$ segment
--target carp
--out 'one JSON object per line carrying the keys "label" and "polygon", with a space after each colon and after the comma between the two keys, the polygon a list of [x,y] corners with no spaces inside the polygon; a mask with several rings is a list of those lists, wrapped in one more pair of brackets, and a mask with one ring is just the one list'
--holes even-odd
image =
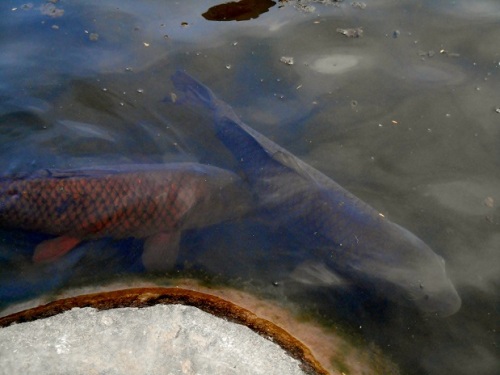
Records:
{"label": "carp", "polygon": [[201,227],[238,217],[249,209],[251,198],[244,184],[235,173],[215,167],[194,163],[172,163],[163,165],[133,165],[74,170],[42,170],[34,173],[0,177],[0,227],[45,233],[56,237],[44,241],[36,246],[33,257],[34,262],[50,261],[60,257],[78,245],[81,241],[109,237],[116,239],[132,237],[145,239],[143,261],[146,269],[161,269],[170,265],[175,261],[182,230]]}
{"label": "carp", "polygon": [[371,289],[390,300],[410,302],[422,311],[446,316],[456,313],[461,305],[461,300],[454,286],[446,274],[444,259],[431,250],[422,240],[404,228],[390,221],[378,211],[343,188],[327,176],[310,166],[241,121],[230,106],[216,97],[211,90],[184,72],[178,70],[172,77],[175,88],[185,94],[181,101],[188,101],[205,106],[213,112],[215,135],[232,154],[257,200],[256,206],[277,230],[293,238],[301,244],[300,248],[308,251],[311,259],[318,260],[322,273],[328,272],[345,280]]}

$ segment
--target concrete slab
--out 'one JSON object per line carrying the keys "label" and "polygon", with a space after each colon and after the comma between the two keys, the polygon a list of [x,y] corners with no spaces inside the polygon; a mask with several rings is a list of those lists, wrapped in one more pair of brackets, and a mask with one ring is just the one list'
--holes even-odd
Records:
{"label": "concrete slab", "polygon": [[163,374],[300,374],[304,374],[299,361],[291,357],[277,344],[263,337],[242,324],[233,323],[205,312],[195,307],[175,304],[171,305],[158,305],[142,308],[122,308],[100,311],[91,307],[77,308],[46,318],[13,325],[0,329],[0,374]]}

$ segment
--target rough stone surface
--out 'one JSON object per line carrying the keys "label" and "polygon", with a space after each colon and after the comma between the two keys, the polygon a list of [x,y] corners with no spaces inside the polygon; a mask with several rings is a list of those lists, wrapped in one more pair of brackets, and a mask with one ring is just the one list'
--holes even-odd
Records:
{"label": "rough stone surface", "polygon": [[0,374],[119,374],[303,374],[298,361],[290,357],[281,347],[257,334],[245,326],[229,322],[193,307],[181,305],[157,305],[145,308],[124,308],[101,311],[91,308],[77,308],[52,317],[15,325],[0,329]]}

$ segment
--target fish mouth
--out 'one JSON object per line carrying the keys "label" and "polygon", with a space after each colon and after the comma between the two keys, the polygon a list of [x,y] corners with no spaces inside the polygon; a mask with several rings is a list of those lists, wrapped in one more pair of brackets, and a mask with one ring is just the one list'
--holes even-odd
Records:
{"label": "fish mouth", "polygon": [[434,314],[440,317],[447,317],[455,314],[460,310],[462,302],[458,293],[450,282],[449,283],[448,288],[442,290],[427,294],[417,299],[413,299],[412,301],[422,312],[429,314]]}
{"label": "fish mouth", "polygon": [[[434,315],[440,317],[447,317],[456,313],[460,310],[462,303],[461,299],[451,280],[444,275],[439,275],[433,278],[429,277],[428,278],[413,276],[409,278],[407,272],[398,273],[393,271],[392,276],[398,276],[391,279],[387,278],[390,274],[390,270],[385,273],[386,279],[379,277],[369,278],[367,285],[371,286],[377,284],[385,297],[391,300],[416,309],[425,314]],[[414,280],[429,279],[427,283],[415,283]]]}

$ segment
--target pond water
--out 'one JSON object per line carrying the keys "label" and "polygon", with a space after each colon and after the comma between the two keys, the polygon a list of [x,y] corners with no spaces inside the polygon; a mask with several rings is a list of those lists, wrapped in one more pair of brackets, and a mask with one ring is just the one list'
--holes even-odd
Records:
{"label": "pond water", "polygon": [[[183,101],[169,77],[180,69],[204,83],[221,99],[228,103],[246,124],[283,147],[425,241],[446,263],[446,271],[462,300],[460,311],[448,317],[425,313],[361,291],[293,281],[293,267],[308,260],[308,252],[256,220],[239,220],[183,233],[175,275],[213,277],[298,303],[321,324],[338,326],[366,343],[374,343],[399,365],[403,374],[497,374],[500,367],[498,341],[500,266],[500,48],[500,4],[495,0],[415,1],[315,2],[265,2],[260,14],[245,15],[238,22],[222,9],[205,14],[217,1],[33,1],[29,3],[7,0],[0,4],[0,170],[3,176],[46,169],[76,169],[129,164],[165,164],[175,162],[203,162],[234,170],[237,163],[213,133],[211,112]],[[69,285],[97,283],[106,279],[117,280],[132,275],[146,275],[141,259],[143,240],[132,238],[116,241],[107,238],[84,242],[54,263],[32,263],[33,248],[48,235],[1,228],[0,257],[0,308]],[[247,2],[252,10],[261,2]]]}

